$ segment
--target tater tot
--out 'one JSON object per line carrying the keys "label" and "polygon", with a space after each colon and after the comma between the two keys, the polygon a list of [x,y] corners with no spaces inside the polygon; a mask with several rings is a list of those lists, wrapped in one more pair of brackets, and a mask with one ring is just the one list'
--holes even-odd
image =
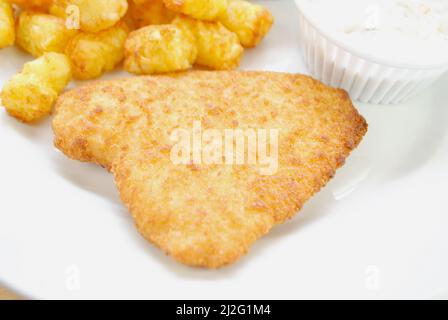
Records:
{"label": "tater tot", "polygon": [[63,53],[68,42],[72,38],[79,32],[76,30],[67,29],[65,25],[65,20],[61,18],[46,14],[27,12],[22,12],[19,17],[17,29],[17,44],[26,51],[36,57],[37,57],[47,52],[56,52]]}
{"label": "tater tot", "polygon": [[193,18],[202,20],[206,20],[210,21],[215,19],[226,9],[227,5],[227,0],[163,0],[167,8],[175,12],[184,14]]}
{"label": "tater tot", "polygon": [[27,74],[34,74],[47,84],[59,94],[66,86],[72,77],[71,67],[70,62],[67,56],[63,54],[57,53],[45,53],[42,57],[24,65],[22,73]]}
{"label": "tater tot", "polygon": [[191,68],[197,56],[197,47],[191,34],[174,25],[151,25],[138,30],[131,33],[126,42],[125,47],[125,59],[124,68],[129,72],[137,74],[149,74],[179,71]]}
{"label": "tater tot", "polygon": [[227,29],[231,30],[237,34],[241,43],[245,47],[254,47],[259,44],[259,43],[269,31],[273,23],[274,19],[269,10],[259,5],[242,0],[229,0],[227,9],[220,15],[219,19]]}
{"label": "tater tot", "polygon": [[14,44],[15,38],[15,33],[14,20],[13,11],[11,5],[5,0],[0,0],[0,48],[8,47]]}
{"label": "tater tot", "polygon": [[130,0],[129,3],[129,8],[125,15],[122,19],[121,21],[125,23],[129,31],[132,31],[138,29],[137,24],[133,17],[131,13],[131,6],[132,2]]}
{"label": "tater tot", "polygon": [[172,22],[185,30],[189,30],[194,36],[198,51],[196,62],[196,64],[219,70],[227,70],[236,68],[239,64],[244,50],[240,43],[236,34],[228,30],[219,22],[206,22],[193,19],[183,16],[179,16]]}
{"label": "tater tot", "polygon": [[126,13],[128,8],[128,4],[127,0],[54,0],[52,5],[50,8],[50,13],[60,17],[67,18],[67,14],[75,16],[71,18],[79,17],[79,25],[81,30],[87,32],[97,32],[108,29],[116,24]]}
{"label": "tater tot", "polygon": [[1,94],[3,105],[9,114],[24,122],[32,122],[38,120],[51,113],[52,107],[59,94],[66,86],[71,78],[71,71],[70,62],[64,54],[54,53],[47,53],[36,60],[25,64],[22,72],[13,77],[4,87]]}
{"label": "tater tot", "polygon": [[9,0],[10,3],[18,5],[21,9],[27,10],[31,10],[40,11],[46,12],[49,8],[53,0]]}
{"label": "tater tot", "polygon": [[129,32],[127,26],[123,21],[116,25],[116,26],[98,33],[89,33],[81,32],[69,41],[65,52],[70,59],[72,64],[72,69],[74,78],[84,80],[96,78],[100,76],[104,73],[112,70],[123,60],[124,54],[124,44]]}
{"label": "tater tot", "polygon": [[131,0],[129,10],[132,17],[135,23],[137,28],[140,28],[149,25],[169,24],[175,17],[176,13],[167,9],[162,0]]}

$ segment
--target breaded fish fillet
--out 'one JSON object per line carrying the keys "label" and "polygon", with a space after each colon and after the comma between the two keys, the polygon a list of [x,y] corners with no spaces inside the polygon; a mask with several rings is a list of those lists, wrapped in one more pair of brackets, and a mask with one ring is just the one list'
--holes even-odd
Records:
{"label": "breaded fish fillet", "polygon": [[[148,240],[182,263],[193,266],[217,268],[234,262],[247,252],[252,244],[277,224],[282,223],[295,215],[307,200],[317,192],[330,180],[349,154],[359,143],[367,130],[366,122],[353,106],[346,92],[328,87],[308,76],[265,72],[221,72],[193,71],[174,75],[136,77],[122,80],[97,82],[68,92],[58,99],[53,125],[56,146],[70,158],[101,164],[113,173],[122,199],[131,212],[140,233]],[[278,148],[278,170],[272,175],[261,175],[256,165],[178,165],[170,161],[170,151],[174,144],[170,138],[171,133],[178,128],[192,128],[194,121],[200,121],[204,129],[252,128],[279,129]]]}

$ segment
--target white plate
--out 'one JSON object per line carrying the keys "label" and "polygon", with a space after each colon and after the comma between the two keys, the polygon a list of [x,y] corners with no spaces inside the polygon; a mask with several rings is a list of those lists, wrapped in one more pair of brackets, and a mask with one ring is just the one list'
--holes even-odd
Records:
{"label": "white plate", "polygon": [[[99,167],[69,160],[53,148],[50,119],[35,126],[22,125],[0,110],[0,282],[31,298],[104,298],[207,299],[376,298],[429,298],[448,297],[448,81],[446,76],[436,84],[408,103],[395,106],[357,105],[370,124],[369,134],[333,181],[309,203],[295,219],[277,228],[254,246],[248,255],[235,265],[218,271],[193,269],[180,265],[140,238],[127,211],[120,202],[111,176]],[[246,54],[242,68],[297,72],[306,72],[300,54],[297,38],[297,15],[292,1],[268,2],[276,18],[276,26],[260,47]],[[14,49],[0,51],[0,81],[1,85],[19,70],[28,57]]]}

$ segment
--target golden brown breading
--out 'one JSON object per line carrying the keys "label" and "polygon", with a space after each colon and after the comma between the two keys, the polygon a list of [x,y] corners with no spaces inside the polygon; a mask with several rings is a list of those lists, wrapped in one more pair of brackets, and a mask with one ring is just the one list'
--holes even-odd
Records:
{"label": "golden brown breading", "polygon": [[[59,98],[53,125],[56,146],[71,158],[94,162],[104,166],[113,173],[123,201],[131,212],[140,233],[148,240],[182,263],[193,266],[217,268],[234,262],[247,252],[252,244],[276,225],[294,216],[308,199],[321,189],[344,163],[345,159],[361,140],[367,130],[366,122],[353,106],[346,92],[328,87],[308,76],[265,72],[219,72],[194,71],[166,76],[150,76],[95,83],[70,91]],[[224,129],[229,128],[279,128],[279,169],[273,176],[261,176],[256,166],[192,165],[174,165],[169,158],[173,144],[169,136],[175,128],[191,128],[194,121],[201,121],[204,128]]]}

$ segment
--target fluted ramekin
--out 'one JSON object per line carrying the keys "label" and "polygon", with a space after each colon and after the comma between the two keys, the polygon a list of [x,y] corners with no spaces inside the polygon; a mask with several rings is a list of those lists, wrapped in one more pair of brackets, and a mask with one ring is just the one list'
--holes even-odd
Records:
{"label": "fluted ramekin", "polygon": [[299,0],[295,0],[298,8],[299,15],[301,46],[306,64],[311,74],[324,83],[333,87],[342,88],[349,92],[352,99],[375,104],[395,104],[407,100],[431,84],[448,70],[448,55],[446,63],[437,65],[426,64],[414,65],[399,64],[373,56],[368,56],[348,46],[332,37],[330,33],[324,31],[309,17],[307,12],[302,7]]}

